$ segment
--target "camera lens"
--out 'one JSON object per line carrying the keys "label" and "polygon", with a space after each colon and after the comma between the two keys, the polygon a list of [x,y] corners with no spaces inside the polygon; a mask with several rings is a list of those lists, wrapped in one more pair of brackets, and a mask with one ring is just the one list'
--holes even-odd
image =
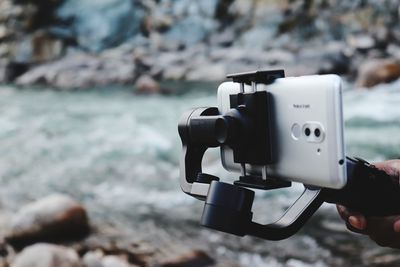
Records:
{"label": "camera lens", "polygon": [[308,128],[305,129],[305,134],[306,136],[310,136],[311,132],[312,131]]}
{"label": "camera lens", "polygon": [[321,134],[320,129],[319,130],[318,128],[314,130],[314,133],[316,137],[320,137]]}

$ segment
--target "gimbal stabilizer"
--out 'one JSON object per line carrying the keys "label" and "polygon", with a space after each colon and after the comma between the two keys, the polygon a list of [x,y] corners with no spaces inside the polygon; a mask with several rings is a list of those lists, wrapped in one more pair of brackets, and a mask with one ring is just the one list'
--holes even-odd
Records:
{"label": "gimbal stabilizer", "polygon": [[[183,192],[206,202],[200,224],[204,226],[221,231],[241,236],[250,235],[269,240],[280,240],[290,237],[298,231],[324,202],[341,204],[369,216],[382,216],[400,214],[400,188],[398,178],[392,177],[359,158],[347,158],[345,163],[347,167],[347,184],[341,189],[318,188],[306,185],[303,193],[282,216],[279,220],[270,224],[262,225],[252,221],[252,206],[254,199],[254,191],[246,188],[269,190],[291,186],[291,182],[248,174],[244,164],[267,165],[274,162],[274,153],[271,145],[272,141],[269,122],[268,91],[256,91],[248,94],[242,91],[230,97],[231,109],[225,114],[220,114],[217,107],[199,108],[187,112],[182,117],[178,127],[179,133],[183,146],[183,150],[180,165],[180,182]],[[218,177],[203,173],[201,167],[203,155],[209,147],[229,146],[233,151],[234,161],[242,165],[242,174],[237,181],[232,184],[220,182]],[[273,83],[275,79],[284,77],[283,69],[275,71],[260,71],[228,75],[235,82],[240,83],[242,89],[245,84],[254,85],[258,83],[267,84]]]}

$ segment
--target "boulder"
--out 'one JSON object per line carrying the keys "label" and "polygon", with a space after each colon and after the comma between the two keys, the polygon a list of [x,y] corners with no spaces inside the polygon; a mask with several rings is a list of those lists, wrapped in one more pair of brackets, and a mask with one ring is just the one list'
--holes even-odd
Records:
{"label": "boulder", "polygon": [[395,44],[391,44],[387,47],[386,51],[389,55],[389,57],[394,58],[400,60],[400,46],[399,46]]}
{"label": "boulder", "polygon": [[6,38],[7,36],[8,38],[9,33],[7,28],[3,25],[0,24],[0,40],[2,40]]}
{"label": "boulder", "polygon": [[31,41],[32,53],[32,61],[35,63],[50,61],[60,58],[64,52],[64,45],[62,41],[54,38],[44,31],[38,31],[33,34]]}
{"label": "boulder", "polygon": [[221,32],[216,32],[210,36],[209,43],[214,46],[216,45],[217,46],[227,47],[231,46],[234,42],[236,37],[236,35],[233,29],[229,28],[227,28],[227,29]]}
{"label": "boulder", "polygon": [[7,69],[8,61],[4,59],[0,59],[0,83],[5,83],[7,80]]}
{"label": "boulder", "polygon": [[139,77],[135,83],[134,88],[135,86],[135,93],[140,94],[152,94],[161,93],[161,88],[158,82],[154,80],[151,76],[147,75],[143,75]]}
{"label": "boulder", "polygon": [[212,18],[208,18],[200,15],[192,14],[178,21],[164,34],[165,42],[177,42],[185,46],[185,47],[189,47],[199,43],[205,40],[211,33],[217,29],[217,24]]}
{"label": "boulder", "polygon": [[164,70],[163,71],[163,79],[170,80],[181,80],[184,78],[187,71],[187,67],[185,66],[177,65],[173,65],[169,67],[168,67]]}
{"label": "boulder", "polygon": [[102,259],[104,256],[103,252],[99,250],[95,250],[97,251],[90,251],[85,254],[82,259],[83,266],[86,267],[103,267],[102,263]]}
{"label": "boulder", "polygon": [[130,267],[130,264],[124,259],[120,257],[112,255],[108,255],[110,256],[105,256],[102,260],[102,267]]}
{"label": "boulder", "polygon": [[126,257],[113,255],[104,255],[103,251],[97,250],[95,251],[90,251],[86,253],[83,257],[83,263],[84,267],[136,267],[136,265],[132,265],[127,261]]}
{"label": "boulder", "polygon": [[375,47],[375,41],[373,37],[367,34],[360,34],[356,35],[349,35],[347,38],[347,42],[349,45],[351,47],[360,51],[365,51],[369,49],[371,49]]}
{"label": "boulder", "polygon": [[2,80],[5,82],[12,82],[18,77],[27,71],[28,71],[29,67],[29,65],[24,63],[12,62],[8,62],[5,66],[3,75],[5,76],[0,77],[0,80],[4,79]]}
{"label": "boulder", "polygon": [[79,89],[118,83],[119,84],[129,83],[133,81],[135,76],[135,65],[132,59],[126,58],[111,58],[107,56],[98,56],[75,53],[55,62],[46,63],[33,68],[19,77],[16,81],[17,85],[29,85],[36,84],[47,85],[62,89],[79,88]]}
{"label": "boulder", "polygon": [[81,266],[78,254],[74,250],[61,246],[54,245],[50,244],[40,243],[28,247],[23,250],[15,259],[10,266],[13,267],[81,267]]}
{"label": "boulder", "polygon": [[208,254],[203,251],[199,250],[195,250],[185,254],[184,254],[177,258],[170,260],[166,260],[165,262],[161,262],[160,265],[162,267],[198,267],[209,266],[215,263],[215,262]]}
{"label": "boulder", "polygon": [[368,88],[376,85],[382,83],[388,83],[400,78],[400,63],[398,60],[390,59],[376,59],[367,61],[360,66],[357,77],[356,84],[357,87],[366,87]]}
{"label": "boulder", "polygon": [[267,27],[264,25],[260,25],[249,30],[244,33],[243,34],[238,40],[238,45],[245,48],[254,50],[253,51],[253,53],[258,50],[258,51],[262,50],[266,47],[267,47],[269,42],[275,37],[276,33],[276,28],[272,27]]}
{"label": "boulder", "polygon": [[350,63],[350,58],[343,53],[341,52],[337,52],[339,53],[334,53],[328,54],[323,56],[318,67],[318,74],[346,74],[349,72],[351,61]]}
{"label": "boulder", "polygon": [[24,207],[12,218],[10,228],[5,238],[6,241],[18,249],[30,244],[38,242],[56,242],[73,240],[81,238],[87,235],[89,231],[89,220],[85,208],[79,203],[68,196],[62,195],[51,195],[28,205]]}
{"label": "boulder", "polygon": [[54,39],[54,38],[44,31],[38,31],[33,34],[26,37],[20,42],[17,44],[13,60],[20,63],[36,64],[38,63],[45,62],[57,59],[61,57],[64,51],[64,46],[61,40]]}
{"label": "boulder", "polygon": [[192,70],[188,72],[186,76],[187,80],[194,81],[221,81],[225,79],[226,71],[225,65],[220,63],[216,64],[211,62],[204,62],[203,64],[195,65]]}
{"label": "boulder", "polygon": [[74,33],[77,41],[78,45],[86,50],[97,52],[110,47],[120,44],[140,32],[140,26],[144,18],[145,13],[141,1],[135,0],[131,1],[121,0],[104,0],[100,1],[86,0],[65,0],[57,11],[57,19],[64,23],[63,27]]}

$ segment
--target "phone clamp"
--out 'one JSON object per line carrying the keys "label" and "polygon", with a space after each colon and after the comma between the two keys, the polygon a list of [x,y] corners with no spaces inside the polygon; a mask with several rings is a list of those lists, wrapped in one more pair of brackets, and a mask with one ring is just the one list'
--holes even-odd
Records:
{"label": "phone clamp", "polygon": [[[292,186],[290,182],[267,177],[267,170],[263,166],[262,176],[257,176],[247,172],[246,164],[264,166],[268,164],[272,164],[275,160],[271,131],[270,98],[268,91],[257,91],[257,84],[269,85],[279,78],[285,78],[284,70],[271,70],[269,71],[257,71],[240,73],[227,75],[234,82],[240,84],[240,93],[230,96],[230,106],[231,110],[238,110],[253,119],[246,119],[252,127],[243,124],[243,129],[239,134],[242,141],[238,144],[229,146],[233,149],[234,163],[241,163],[242,174],[234,184],[240,186],[266,190]],[[247,84],[251,86],[247,92],[244,91]]]}

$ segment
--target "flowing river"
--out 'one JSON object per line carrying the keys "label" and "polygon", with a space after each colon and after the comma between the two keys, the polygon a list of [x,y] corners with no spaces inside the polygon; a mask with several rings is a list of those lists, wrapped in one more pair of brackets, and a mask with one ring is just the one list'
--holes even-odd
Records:
{"label": "flowing river", "polygon": [[[57,192],[69,194],[83,202],[88,209],[91,217],[98,223],[110,223],[133,233],[137,239],[166,244],[173,243],[177,250],[187,246],[209,250],[218,257],[239,263],[243,266],[330,266],[334,252],[320,245],[319,241],[310,234],[313,230],[309,228],[291,241],[273,243],[250,238],[239,238],[203,229],[198,225],[202,207],[201,203],[187,196],[180,191],[178,179],[179,173],[179,158],[181,146],[177,131],[177,123],[181,114],[192,107],[216,105],[216,84],[203,84],[185,83],[167,85],[181,88],[180,94],[168,96],[137,96],[128,88],[114,87],[81,91],[55,91],[42,88],[22,89],[4,85],[0,87],[0,206],[7,210],[15,210],[22,205],[46,195]],[[400,81],[392,84],[378,86],[372,91],[347,89],[344,94],[346,129],[345,135],[348,154],[362,157],[368,160],[381,160],[400,157]],[[297,186],[291,191],[286,190],[269,193],[259,193],[260,203],[255,206],[255,210],[265,210],[257,219],[270,220],[295,198],[301,187]],[[218,161],[218,153],[214,150],[205,160],[206,170],[227,177]],[[332,206],[326,206],[327,214],[336,215]],[[305,249],[313,252],[306,256],[296,251]],[[192,88],[183,94],[185,88]]]}

